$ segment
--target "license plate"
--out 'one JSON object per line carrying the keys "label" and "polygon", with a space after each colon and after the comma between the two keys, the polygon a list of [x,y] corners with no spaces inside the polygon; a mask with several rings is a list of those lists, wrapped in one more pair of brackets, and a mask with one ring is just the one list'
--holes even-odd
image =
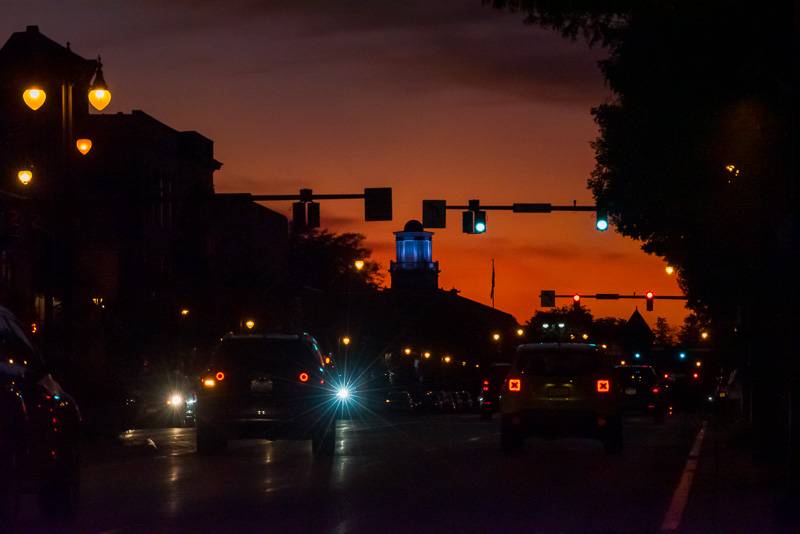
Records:
{"label": "license plate", "polygon": [[270,379],[255,379],[251,381],[250,388],[252,393],[259,394],[272,394],[273,390],[273,381]]}
{"label": "license plate", "polygon": [[626,395],[636,395],[637,393],[637,389],[635,388],[625,388],[624,392],[625,392]]}
{"label": "license plate", "polygon": [[551,398],[565,398],[569,397],[570,389],[567,387],[551,387],[547,389],[547,396]]}

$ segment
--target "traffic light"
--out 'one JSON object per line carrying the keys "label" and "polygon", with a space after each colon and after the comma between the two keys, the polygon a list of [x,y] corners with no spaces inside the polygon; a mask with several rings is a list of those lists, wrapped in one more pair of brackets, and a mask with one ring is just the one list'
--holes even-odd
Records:
{"label": "traffic light", "polygon": [[481,234],[486,232],[487,226],[486,212],[481,210],[476,211],[472,210],[468,210],[463,212],[462,213],[462,232],[469,234]]}
{"label": "traffic light", "polygon": [[294,202],[292,205],[292,226],[295,231],[303,231],[306,227],[306,210],[304,202]]}
{"label": "traffic light", "polygon": [[598,206],[596,210],[596,229],[599,231],[606,231],[609,227],[607,211],[604,207]]}
{"label": "traffic light", "polygon": [[465,233],[470,234],[474,233],[474,215],[472,211],[463,211],[462,214],[462,232]]}
{"label": "traffic light", "polygon": [[542,290],[540,294],[540,306],[544,308],[549,307],[555,307],[556,303],[555,290]]}
{"label": "traffic light", "polygon": [[485,211],[477,211],[475,214],[474,233],[480,234],[481,233],[485,233],[487,229],[487,219]]}
{"label": "traffic light", "polygon": [[645,296],[646,298],[646,310],[649,311],[653,311],[654,307],[654,294],[652,291],[648,291]]}
{"label": "traffic light", "polygon": [[316,202],[307,202],[306,225],[309,228],[316,228],[320,227],[320,204]]}
{"label": "traffic light", "polygon": [[572,296],[573,302],[573,309],[578,310],[580,309],[580,303],[581,297],[578,293]]}
{"label": "traffic light", "polygon": [[446,228],[446,200],[423,200],[422,213],[422,222],[424,228]]}
{"label": "traffic light", "polygon": [[392,188],[364,188],[364,197],[365,221],[392,221]]}

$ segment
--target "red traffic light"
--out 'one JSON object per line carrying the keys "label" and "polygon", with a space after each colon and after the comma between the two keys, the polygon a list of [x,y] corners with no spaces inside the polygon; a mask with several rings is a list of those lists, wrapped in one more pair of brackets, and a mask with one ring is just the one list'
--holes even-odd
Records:
{"label": "red traffic light", "polygon": [[573,297],[573,301],[577,303],[578,301],[579,303],[581,299],[580,295],[576,294]]}
{"label": "red traffic light", "polygon": [[653,311],[654,305],[654,294],[652,291],[648,291],[645,296],[646,296],[646,310],[649,311]]}
{"label": "red traffic light", "polygon": [[576,310],[580,308],[580,303],[581,297],[578,293],[572,296],[573,302],[573,308],[576,309]]}

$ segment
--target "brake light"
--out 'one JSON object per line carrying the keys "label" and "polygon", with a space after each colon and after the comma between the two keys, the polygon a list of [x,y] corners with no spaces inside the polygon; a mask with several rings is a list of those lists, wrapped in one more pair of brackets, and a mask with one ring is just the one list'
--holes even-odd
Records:
{"label": "brake light", "polygon": [[509,391],[517,392],[521,391],[521,379],[509,379],[508,382],[508,387]]}
{"label": "brake light", "polygon": [[304,383],[309,381],[310,377],[308,373],[304,372],[301,372],[298,377],[300,381]]}
{"label": "brake light", "polygon": [[601,379],[596,381],[596,389],[598,393],[609,393],[610,391],[610,380],[606,379]]}
{"label": "brake light", "polygon": [[660,392],[660,388],[658,386],[654,386],[656,387],[653,387],[651,391],[652,391],[653,394],[659,394]]}
{"label": "brake light", "polygon": [[221,372],[217,372],[215,376],[217,381],[221,381],[224,380],[225,376],[225,374],[224,373],[220,371]]}
{"label": "brake light", "polygon": [[696,380],[699,379],[699,374],[695,372],[692,376],[694,377],[692,378]]}
{"label": "brake light", "polygon": [[484,386],[488,386],[490,382],[488,381],[490,380],[483,380],[483,382],[482,382]]}

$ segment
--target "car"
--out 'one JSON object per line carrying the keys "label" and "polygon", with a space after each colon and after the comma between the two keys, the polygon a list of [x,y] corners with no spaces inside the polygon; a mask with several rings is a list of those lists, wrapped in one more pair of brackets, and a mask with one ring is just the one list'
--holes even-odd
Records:
{"label": "car", "polygon": [[79,451],[81,424],[81,416],[77,403],[50,374],[41,355],[13,314],[7,309],[0,306],[0,524],[12,525],[21,493],[32,492],[38,494],[40,506],[45,515],[60,517],[73,513],[76,508],[80,484]]}
{"label": "car", "polygon": [[488,374],[483,379],[481,383],[481,390],[478,396],[478,407],[482,419],[491,419],[493,414],[499,410],[500,391],[501,393],[503,382],[511,367],[511,363],[499,362],[491,365]]}
{"label": "car", "polygon": [[260,437],[270,439],[311,439],[314,456],[332,455],[335,447],[335,423],[337,416],[351,400],[351,390],[338,381],[338,375],[329,371],[316,340],[308,334],[254,334],[225,336],[214,350],[207,368],[201,377],[195,405],[197,452],[202,453],[222,452],[230,440],[249,437]]}
{"label": "car", "polygon": [[646,365],[616,365],[615,369],[615,387],[621,399],[622,409],[626,411],[642,412],[653,416],[656,422],[663,422],[668,408],[667,396],[671,385],[664,378],[663,382],[652,366]]}
{"label": "car", "polygon": [[408,391],[402,390],[398,390],[396,391],[389,391],[386,395],[384,401],[384,405],[387,410],[395,412],[412,413],[416,411],[419,407],[413,397]]}
{"label": "car", "polygon": [[501,447],[507,453],[523,448],[525,437],[533,436],[546,438],[567,437],[589,437],[601,440],[608,453],[620,452],[623,446],[622,417],[611,366],[605,354],[592,344],[567,343],[520,344],[508,376],[505,380],[501,401]]}
{"label": "car", "polygon": [[462,390],[455,393],[460,397],[461,403],[461,409],[465,411],[472,411],[474,407],[474,403],[471,395],[468,391]]}

